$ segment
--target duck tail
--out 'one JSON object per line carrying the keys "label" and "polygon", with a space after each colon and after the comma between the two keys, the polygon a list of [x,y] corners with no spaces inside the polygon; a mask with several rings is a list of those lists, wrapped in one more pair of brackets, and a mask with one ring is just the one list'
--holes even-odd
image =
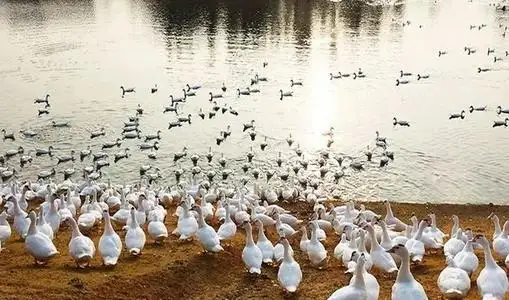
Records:
{"label": "duck tail", "polygon": [[464,295],[463,294],[462,292],[456,289],[448,289],[444,294],[445,298],[450,299],[462,299]]}
{"label": "duck tail", "polygon": [[481,73],[481,69],[482,68],[478,67],[478,73]]}
{"label": "duck tail", "polygon": [[141,255],[141,249],[137,248],[131,248],[130,250],[129,248],[129,253],[133,256],[137,256]]}
{"label": "duck tail", "polygon": [[249,273],[254,274],[254,273],[259,274],[261,274],[261,269],[259,268],[254,267],[250,267],[249,272]]}
{"label": "duck tail", "polygon": [[412,260],[412,262],[419,263],[423,262],[422,261],[422,258],[418,257],[413,257]]}
{"label": "duck tail", "polygon": [[421,75],[419,74],[417,74],[417,80],[420,80],[421,79]]}
{"label": "duck tail", "polygon": [[117,263],[118,258],[114,257],[104,257],[104,263],[103,261],[104,266],[115,266]]}
{"label": "duck tail", "polygon": [[219,245],[215,245],[212,249],[211,248],[212,252],[219,252],[224,250],[224,249],[221,245],[217,244]]}
{"label": "duck tail", "polygon": [[286,290],[287,291],[291,293],[293,293],[297,290],[297,286],[289,286],[285,288]]}

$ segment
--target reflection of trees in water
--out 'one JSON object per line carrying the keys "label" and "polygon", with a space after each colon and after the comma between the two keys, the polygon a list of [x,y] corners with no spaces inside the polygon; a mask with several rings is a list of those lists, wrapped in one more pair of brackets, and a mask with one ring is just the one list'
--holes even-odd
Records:
{"label": "reflection of trees in water", "polygon": [[367,33],[370,35],[378,34],[380,28],[381,22],[381,18],[383,13],[386,8],[379,6],[370,6],[360,1],[352,1],[346,2],[342,1],[340,5],[338,13],[338,17],[342,19],[344,25],[348,31],[354,34],[359,34],[362,25],[367,27]]}
{"label": "reflection of trees in water", "polygon": [[65,20],[72,19],[74,23],[82,20],[86,20],[94,17],[95,13],[94,9],[95,5],[93,0],[84,0],[76,3],[76,1],[68,0],[59,1],[58,4],[52,2],[40,1],[34,1],[26,0],[24,1],[2,1],[1,7],[3,11],[0,15],[0,17],[5,16],[7,23],[14,26],[18,25],[33,24],[33,23],[43,25],[50,20]]}
{"label": "reflection of trees in water", "polygon": [[[272,1],[260,0],[243,1],[233,0],[212,0],[208,1],[190,0],[159,1],[153,0],[145,0],[147,5],[153,16],[162,27],[165,35],[191,37],[196,31],[205,29],[208,47],[214,48],[216,35],[219,27],[225,28],[226,34],[226,40],[228,44],[236,43],[240,39],[244,43],[255,46],[265,41],[264,36],[274,37],[292,35],[297,45],[310,46],[313,27],[333,29],[337,27],[342,27],[355,34],[359,33],[361,26],[368,26],[367,34],[376,34],[380,26],[380,21],[384,8],[370,6],[360,1],[354,0],[346,0],[338,3],[318,0],[276,0]],[[272,43],[278,43],[280,39],[272,39]]]}

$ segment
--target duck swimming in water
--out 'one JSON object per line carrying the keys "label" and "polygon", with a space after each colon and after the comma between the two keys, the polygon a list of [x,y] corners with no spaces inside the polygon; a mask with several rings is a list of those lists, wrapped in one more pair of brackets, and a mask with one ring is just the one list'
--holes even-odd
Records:
{"label": "duck swimming in water", "polygon": [[492,127],[496,127],[503,126],[507,127],[508,125],[509,118],[504,119],[506,120],[498,120],[494,121],[494,123]]}
{"label": "duck swimming in water", "polygon": [[486,111],[487,106],[486,108],[486,106],[480,107],[475,107],[475,109],[472,105],[470,106],[469,107],[469,112],[472,113],[474,111]]}
{"label": "duck swimming in water", "polygon": [[497,108],[497,114],[502,114],[500,113],[509,114],[509,109],[502,109],[501,105],[500,107],[499,105]]}
{"label": "duck swimming in water", "polygon": [[465,111],[463,110],[462,109],[461,113],[457,114],[459,113],[454,113],[449,116],[449,119],[455,119],[459,118],[464,119],[465,117]]}
{"label": "duck swimming in water", "polygon": [[401,120],[397,120],[397,119],[395,116],[393,119],[393,124],[394,126],[398,125],[407,127],[411,127],[410,126],[409,122]]}

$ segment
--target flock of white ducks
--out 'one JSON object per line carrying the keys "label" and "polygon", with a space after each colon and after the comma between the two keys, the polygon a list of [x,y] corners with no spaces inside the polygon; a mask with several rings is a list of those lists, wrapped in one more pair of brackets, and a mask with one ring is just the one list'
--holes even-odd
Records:
{"label": "flock of white ducks", "polygon": [[[118,186],[90,181],[77,183],[67,180],[58,185],[53,183],[43,184],[12,182],[1,188],[3,211],[0,215],[0,247],[8,247],[13,226],[14,235],[24,239],[26,253],[34,258],[36,265],[47,265],[53,257],[68,252],[79,268],[87,268],[98,251],[105,266],[115,266],[123,250],[133,257],[140,256],[148,240],[161,244],[169,235],[165,219],[168,212],[166,208],[178,202],[174,213],[178,218],[177,224],[171,233],[183,240],[196,240],[203,248],[204,252],[219,253],[225,250],[223,246],[236,236],[239,227],[246,233],[242,259],[248,273],[261,274],[266,264],[279,264],[277,277],[282,288],[289,293],[296,292],[304,276],[289,240],[294,237],[300,238],[299,250],[305,253],[312,267],[319,269],[327,269],[330,258],[340,260],[348,273],[354,274],[349,284],[331,292],[330,299],[379,299],[379,282],[369,271],[374,268],[383,272],[397,274],[392,290],[392,299],[427,299],[426,292],[411,272],[410,265],[418,265],[425,261],[427,251],[443,251],[446,267],[439,276],[437,284],[444,297],[450,299],[466,298],[471,288],[472,276],[480,265],[474,249],[483,249],[485,265],[476,279],[478,290],[484,299],[504,299],[509,283],[505,271],[496,263],[491,249],[509,265],[509,219],[501,229],[497,216],[493,214],[488,217],[494,222],[495,232],[491,243],[486,237],[461,228],[458,216],[452,215],[453,226],[450,235],[445,234],[437,227],[435,215],[431,214],[420,221],[412,215],[412,224],[405,224],[393,214],[390,203],[386,202],[386,214],[384,218],[363,206],[357,209],[351,201],[337,207],[324,201],[328,198],[319,198],[309,202],[312,208],[310,221],[306,225],[289,211],[279,206],[277,201],[268,202],[258,186],[238,188],[223,186],[216,189],[208,189],[208,181],[197,184],[182,183],[169,189],[155,189],[143,185]],[[66,227],[72,231],[67,249],[56,249],[52,240]],[[86,233],[95,226],[105,226],[97,247]],[[340,237],[333,252],[329,254],[322,243],[336,235]],[[280,237],[275,243],[267,238],[265,231],[272,227]],[[125,232],[123,240],[113,228],[112,223],[119,224]],[[217,231],[210,224],[214,218],[222,222]],[[257,241],[253,236],[253,225],[258,229]]]}

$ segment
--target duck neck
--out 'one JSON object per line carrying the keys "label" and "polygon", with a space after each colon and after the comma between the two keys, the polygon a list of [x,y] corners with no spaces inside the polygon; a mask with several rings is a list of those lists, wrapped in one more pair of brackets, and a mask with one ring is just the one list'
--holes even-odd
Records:
{"label": "duck neck", "polygon": [[14,206],[14,211],[15,215],[23,215],[23,211],[24,212],[19,205],[18,201],[14,196],[14,200],[12,201]]}
{"label": "duck neck", "polygon": [[71,193],[70,189],[69,189],[66,196],[67,196],[66,199],[67,205],[70,205],[72,203],[71,198]]}
{"label": "duck neck", "polygon": [[181,206],[183,210],[182,216],[185,218],[187,218],[191,217],[190,211],[189,210],[188,205],[186,201],[185,200],[182,206]]}
{"label": "duck neck", "polygon": [[367,251],[365,245],[365,236],[364,232],[361,231],[359,244],[358,246],[358,250],[362,253],[366,253]]}
{"label": "duck neck", "polygon": [[31,235],[39,233],[36,225],[36,221],[35,214],[34,215],[30,214],[30,224],[27,235]]}
{"label": "duck neck", "polygon": [[225,208],[225,223],[231,223],[232,221],[230,212],[230,208],[228,204]]}
{"label": "duck neck", "polygon": [[353,286],[358,289],[364,289],[366,288],[363,274],[364,270],[365,261],[362,259],[357,263],[355,271],[355,279],[353,283]]}
{"label": "duck neck", "polygon": [[28,203],[25,197],[27,190],[27,188],[23,188],[22,193],[20,198],[20,202],[25,204],[29,204]]}
{"label": "duck neck", "polygon": [[426,223],[424,221],[420,221],[422,222],[419,224],[419,228],[415,236],[414,237],[415,240],[421,240],[423,232],[426,226]]}
{"label": "duck neck", "polygon": [[431,221],[431,225],[433,229],[437,229],[436,222],[436,216],[433,214],[430,215]]}
{"label": "duck neck", "polygon": [[497,235],[497,236],[501,234],[502,230],[500,224],[499,218],[495,215],[493,215],[492,220],[494,224],[495,230],[495,235]]}
{"label": "duck neck", "polygon": [[399,282],[410,282],[414,280],[414,278],[410,271],[410,260],[408,251],[406,250],[401,257],[401,262],[400,269],[399,269],[396,281]]}
{"label": "duck neck", "polygon": [[318,240],[316,232],[317,231],[317,227],[314,223],[313,226],[313,227],[311,231],[311,237],[310,242],[313,243],[318,243]]}
{"label": "duck neck", "polygon": [[76,222],[74,219],[75,218],[68,218],[69,222],[70,221],[72,228],[72,238],[75,238],[82,235]]}
{"label": "duck neck", "polygon": [[469,238],[469,241],[468,239],[464,247],[463,251],[469,252],[473,252],[473,249],[472,242]]}
{"label": "duck neck", "polygon": [[257,223],[259,224],[258,229],[258,240],[261,241],[259,240],[263,241],[267,240],[266,236],[265,236],[263,224],[262,222]]}
{"label": "duck neck", "polygon": [[459,228],[459,222],[458,218],[453,217],[453,225],[451,231],[451,236],[454,236],[456,232]]}
{"label": "duck neck", "polygon": [[131,210],[131,217],[130,215],[131,219],[130,226],[131,228],[135,228],[139,227],[138,220],[137,222],[135,211],[133,210]]}
{"label": "duck neck", "polygon": [[250,246],[254,246],[255,244],[253,238],[252,231],[252,227],[250,223],[247,223],[246,230],[246,245]]}
{"label": "duck neck", "polygon": [[509,220],[504,223],[503,230],[501,234],[502,236],[507,237],[509,234]]}
{"label": "duck neck", "polygon": [[485,238],[485,240],[479,243],[483,247],[485,258],[485,264],[487,268],[494,269],[498,267],[498,266],[495,261],[491,252],[490,245],[489,247],[489,243]]}
{"label": "duck neck", "polygon": [[202,210],[200,207],[198,211],[197,209],[198,215],[198,222],[199,228],[202,228],[206,226],[207,225],[204,219],[203,212],[202,214]]}
{"label": "duck neck", "polygon": [[380,247],[380,245],[376,237],[373,227],[370,225],[368,225],[367,230],[370,236],[371,246],[370,252],[372,252],[376,250],[376,249]]}
{"label": "duck neck", "polygon": [[288,263],[290,263],[294,261],[293,257],[290,250],[291,248],[288,242],[289,241],[285,241],[283,242],[282,242],[284,249],[284,255],[283,260]]}
{"label": "duck neck", "polygon": [[0,225],[7,225],[8,223],[6,219],[6,215],[7,216],[5,212],[2,212],[0,215]]}
{"label": "duck neck", "polygon": [[389,217],[394,217],[393,214],[390,203],[387,200],[386,205],[386,216]]}
{"label": "duck neck", "polygon": [[308,234],[307,235],[307,230],[304,226],[302,229],[302,233],[301,242],[304,242],[309,241]]}
{"label": "duck neck", "polygon": [[110,216],[108,213],[104,213],[105,225],[104,234],[109,235],[113,235],[111,234],[115,233],[112,226]]}
{"label": "duck neck", "polygon": [[352,230],[350,234],[349,247],[353,249],[356,249],[357,247],[356,239],[356,235],[357,231],[356,230]]}
{"label": "duck neck", "polygon": [[53,214],[57,213],[57,208],[55,202],[56,199],[52,197],[50,199],[50,212]]}
{"label": "duck neck", "polygon": [[43,209],[41,206],[41,211],[40,209],[39,213],[36,223],[37,226],[41,226],[46,224],[46,222]]}
{"label": "duck neck", "polygon": [[388,233],[388,232],[385,221],[384,223],[383,221],[379,222],[382,229],[382,239],[381,237],[382,244],[389,243],[391,243],[391,239]]}

